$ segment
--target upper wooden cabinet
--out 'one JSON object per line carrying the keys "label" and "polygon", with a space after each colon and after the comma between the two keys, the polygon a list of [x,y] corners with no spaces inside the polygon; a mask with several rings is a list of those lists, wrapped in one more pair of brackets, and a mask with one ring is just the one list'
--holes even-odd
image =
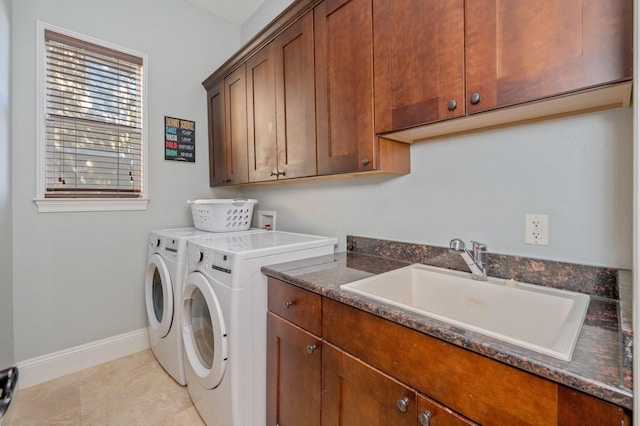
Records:
{"label": "upper wooden cabinet", "polygon": [[[372,0],[374,5],[375,103],[376,133],[389,132],[498,108],[551,98],[632,78],[632,0],[547,0],[532,2],[514,2],[490,0]],[[529,116],[509,117],[502,121],[531,118],[544,112],[532,111]],[[557,112],[572,108],[579,109],[580,105],[563,105]],[[482,127],[483,123],[476,121],[471,127]],[[451,126],[450,131],[468,130]]]}
{"label": "upper wooden cabinet", "polygon": [[377,134],[422,124],[465,115],[464,66],[464,0],[374,0],[375,106],[375,126]]}
{"label": "upper wooden cabinet", "polygon": [[371,170],[375,167],[373,115],[373,84],[372,4],[370,0],[326,0],[315,8],[316,95],[318,123],[317,129],[318,141],[318,174],[330,174],[363,170]]}
{"label": "upper wooden cabinet", "polygon": [[405,174],[410,171],[408,146],[386,139],[378,139],[375,135],[373,110],[374,106],[373,77],[374,70],[373,41],[373,5],[371,0],[325,0],[316,7],[314,12],[315,46],[318,174],[322,175],[362,171],[379,170]]}
{"label": "upper wooden cabinet", "polygon": [[[508,2],[493,0],[475,0],[466,2],[466,77],[468,110],[472,113],[548,97],[609,83],[632,78],[633,43],[633,5],[631,0],[549,0],[530,2]],[[479,101],[475,103],[474,94],[479,94]]]}
{"label": "upper wooden cabinet", "polygon": [[225,115],[224,98],[224,80],[218,82],[207,91],[209,147],[210,186],[220,186],[226,184],[227,174],[227,162],[225,156],[226,144],[224,128]]}
{"label": "upper wooden cabinet", "polygon": [[311,10],[271,42],[248,59],[246,63],[247,81],[248,148],[249,158],[249,182],[259,182],[280,179],[296,178],[316,175],[315,104],[313,40],[313,16]]}
{"label": "upper wooden cabinet", "polygon": [[633,54],[633,0],[542,0],[538,1],[452,0],[297,0],[235,55],[202,83],[208,91],[211,185],[241,184],[356,172],[409,173],[409,146],[399,141],[414,142],[438,136],[571,113],[625,106],[630,101]]}
{"label": "upper wooden cabinet", "polygon": [[222,80],[217,82],[207,90],[209,125],[210,186],[215,186],[248,183],[247,143],[246,96],[245,69],[244,65]]}

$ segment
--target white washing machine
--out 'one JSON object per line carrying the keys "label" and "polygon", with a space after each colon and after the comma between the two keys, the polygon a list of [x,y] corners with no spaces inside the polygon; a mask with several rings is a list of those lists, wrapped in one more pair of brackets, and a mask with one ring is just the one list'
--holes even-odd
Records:
{"label": "white washing machine", "polygon": [[267,277],[260,272],[262,266],[318,256],[333,254],[337,239],[277,231],[271,231],[266,233],[208,237],[189,241],[187,245],[187,268],[189,272],[184,284],[182,327],[183,331],[188,392],[198,412],[208,426],[253,426],[266,424],[266,339]]}
{"label": "white washing machine", "polygon": [[[186,377],[184,367],[184,355],[180,322],[182,306],[181,300],[186,269],[186,240],[205,237],[213,234],[193,228],[176,228],[156,230],[152,231],[149,238],[148,258],[145,277],[145,295],[150,343],[153,352],[159,362],[163,367],[180,385],[186,385]],[[259,232],[267,232],[263,230],[251,229],[252,230],[232,232],[232,234]]]}

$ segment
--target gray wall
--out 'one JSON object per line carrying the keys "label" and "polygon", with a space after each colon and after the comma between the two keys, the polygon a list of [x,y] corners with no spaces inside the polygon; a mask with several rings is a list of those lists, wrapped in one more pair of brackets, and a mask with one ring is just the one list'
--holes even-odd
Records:
{"label": "gray wall", "polygon": [[[13,113],[12,117],[13,211],[14,253],[21,253],[13,258],[15,357],[19,361],[146,327],[143,284],[148,234],[154,228],[189,226],[192,220],[185,200],[209,193],[206,100],[202,81],[240,47],[240,27],[212,16],[187,2],[168,0],[56,0],[20,0],[13,3]],[[34,203],[36,167],[36,24],[37,20],[148,54],[148,88],[149,186],[150,202],[147,210],[140,212],[39,213]],[[163,121],[165,115],[196,121],[196,164],[165,161],[163,154]]]}
{"label": "gray wall", "polygon": [[288,6],[294,2],[291,0],[265,0],[255,13],[244,22],[241,27],[241,38],[242,44],[247,42]]}
{"label": "gray wall", "polygon": [[10,96],[9,92],[10,74],[10,41],[11,19],[11,0],[3,0],[0,4],[0,370],[12,365],[14,357],[13,336],[12,254],[12,228],[10,170],[10,154],[9,122],[10,114],[9,108]]}
{"label": "gray wall", "polygon": [[[263,186],[245,189],[242,194],[260,200],[256,210],[276,210],[278,229],[315,233],[338,237],[343,251],[346,234],[444,246],[454,237],[485,242],[492,252],[604,266],[632,268],[632,235],[633,163],[632,110],[629,108],[519,126],[416,144],[411,147],[411,174],[393,178],[381,177]],[[524,218],[527,213],[549,214],[550,224],[549,246],[524,245]]]}

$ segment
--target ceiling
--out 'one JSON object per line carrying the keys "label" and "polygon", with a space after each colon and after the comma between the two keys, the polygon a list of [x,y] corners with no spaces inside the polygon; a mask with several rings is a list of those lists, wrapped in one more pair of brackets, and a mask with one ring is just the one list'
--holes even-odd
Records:
{"label": "ceiling", "polygon": [[237,24],[241,24],[255,12],[264,2],[264,0],[186,0],[194,5],[202,8],[211,13]]}

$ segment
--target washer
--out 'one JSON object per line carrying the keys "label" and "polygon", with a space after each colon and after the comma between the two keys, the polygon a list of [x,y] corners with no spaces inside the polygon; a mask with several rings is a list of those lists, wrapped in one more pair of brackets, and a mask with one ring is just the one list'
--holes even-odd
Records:
{"label": "washer", "polygon": [[[186,269],[186,246],[187,240],[211,236],[210,232],[201,231],[192,227],[155,230],[151,232],[149,239],[148,256],[145,278],[145,295],[150,343],[153,353],[161,365],[181,385],[186,385],[186,377],[184,367],[184,354],[180,324],[180,316],[182,308],[181,300]],[[236,231],[231,234],[261,232],[267,232],[263,230],[252,229],[245,231]]]}
{"label": "washer", "polygon": [[185,365],[188,392],[198,412],[208,426],[253,426],[266,424],[266,339],[267,277],[261,273],[261,266],[313,257],[333,254],[337,239],[277,231],[263,233],[202,238],[187,241],[187,268],[189,272],[184,285],[182,327],[184,339]]}

